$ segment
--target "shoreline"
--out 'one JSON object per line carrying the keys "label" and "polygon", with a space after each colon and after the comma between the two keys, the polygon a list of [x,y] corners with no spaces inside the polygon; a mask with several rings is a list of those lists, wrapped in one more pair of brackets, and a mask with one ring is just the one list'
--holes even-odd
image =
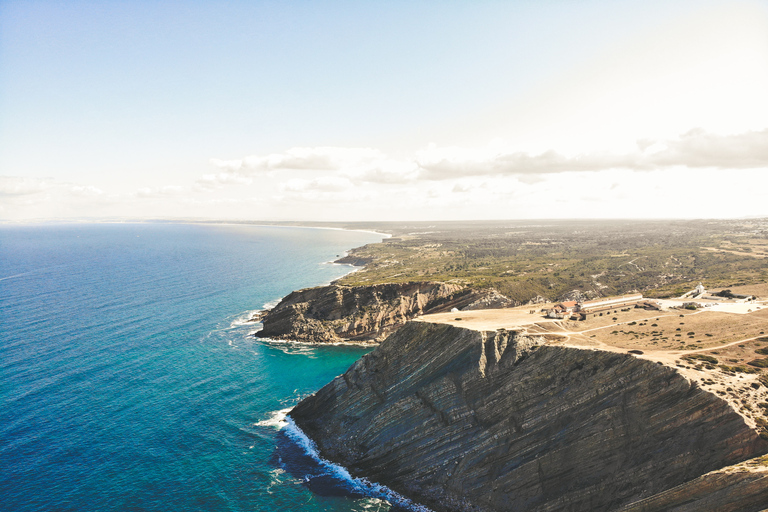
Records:
{"label": "shoreline", "polygon": [[351,484],[354,489],[367,497],[386,501],[394,506],[408,509],[414,512],[433,512],[431,509],[404,496],[384,485],[369,480],[365,477],[355,477],[350,474],[347,468],[339,464],[334,463],[322,457],[315,442],[298,426],[290,415],[293,407],[287,413],[283,419],[285,423],[284,428],[288,437],[319,465],[327,469],[332,476]]}
{"label": "shoreline", "polygon": [[[279,298],[266,302],[261,309],[251,311],[251,317],[243,323],[250,324],[261,324],[261,317],[264,313],[272,310],[287,296],[297,291],[305,289],[332,285],[341,279],[366,268],[367,264],[361,265],[355,265],[351,263],[338,263],[338,260],[349,256],[351,252],[363,246],[358,246],[346,250],[334,260],[320,262],[319,265],[332,265],[348,267],[348,271],[343,275],[317,285],[311,285],[297,290],[293,290],[286,295]],[[270,338],[263,338],[256,335],[259,330],[247,335],[267,344],[287,344],[306,347],[327,346],[346,346],[369,347],[374,348],[380,344],[379,342],[367,341],[353,341],[347,340],[336,342],[316,342],[292,340],[285,340]],[[374,231],[331,227],[308,226],[254,225],[261,227],[289,227],[307,229],[324,229],[374,234],[378,236],[384,236],[382,240],[373,243],[380,243],[387,238],[391,238],[393,234]]]}
{"label": "shoreline", "polygon": [[367,347],[374,348],[380,345],[380,342],[361,342],[351,341],[329,342],[315,342],[291,340],[283,340],[279,339],[258,337],[255,333],[249,335],[263,343],[278,345],[292,345],[304,347],[340,346],[346,346]]}

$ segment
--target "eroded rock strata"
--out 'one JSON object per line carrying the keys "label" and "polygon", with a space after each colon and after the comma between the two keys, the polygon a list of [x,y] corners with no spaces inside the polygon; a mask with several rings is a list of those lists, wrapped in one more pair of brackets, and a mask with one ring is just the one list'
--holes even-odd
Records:
{"label": "eroded rock strata", "polygon": [[729,512],[763,512],[768,506],[768,457],[759,457],[746,462],[714,471],[654,496],[639,501],[622,508],[620,512],[699,512],[706,511]]}
{"label": "eroded rock strata", "polygon": [[547,345],[543,339],[520,332],[480,332],[446,325],[411,321],[342,375],[299,404],[290,414],[326,458],[346,466],[354,474],[376,480],[438,511],[588,511],[615,510],[693,480],[701,475],[767,452],[768,446],[723,399],[703,390],[671,368],[626,354]]}
{"label": "eroded rock strata", "polygon": [[421,314],[449,311],[453,308],[462,309],[477,309],[505,307],[515,305],[512,301],[492,290],[474,291],[457,284],[430,282],[411,282],[352,287],[334,284],[326,286],[295,291],[281,300],[275,308],[262,314],[261,319],[263,327],[255,336],[309,342],[380,341],[407,321]]}

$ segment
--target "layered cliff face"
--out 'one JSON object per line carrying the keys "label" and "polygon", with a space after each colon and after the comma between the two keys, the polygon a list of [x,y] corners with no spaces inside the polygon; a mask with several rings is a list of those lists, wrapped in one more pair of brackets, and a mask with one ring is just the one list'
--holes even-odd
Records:
{"label": "layered cliff face", "polygon": [[631,504],[621,509],[621,512],[654,512],[658,511],[679,512],[697,512],[706,511],[729,512],[753,512],[764,511],[768,505],[768,456],[764,456],[708,473],[702,476],[654,496]]}
{"label": "layered cliff face", "polygon": [[412,321],[316,394],[302,401],[290,414],[326,458],[346,466],[355,475],[366,476],[438,511],[590,511],[613,510],[666,491],[709,472],[767,452],[768,446],[726,402],[684,378],[675,369],[625,354],[548,345],[542,339],[519,332],[480,332],[446,325]]}
{"label": "layered cliff face", "polygon": [[379,341],[410,319],[421,314],[448,311],[452,309],[502,307],[514,305],[511,301],[493,290],[481,291],[472,291],[460,285],[430,282],[412,282],[353,287],[338,285],[332,285],[295,291],[284,298],[275,308],[264,313],[261,318],[263,329],[255,334],[260,337],[312,342],[369,341]]}

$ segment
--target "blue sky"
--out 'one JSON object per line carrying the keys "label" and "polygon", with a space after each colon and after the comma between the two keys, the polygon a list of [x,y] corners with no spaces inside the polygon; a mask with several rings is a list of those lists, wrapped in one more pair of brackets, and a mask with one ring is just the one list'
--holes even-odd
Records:
{"label": "blue sky", "polygon": [[[712,201],[739,181],[768,183],[768,99],[768,3],[753,1],[602,1],[416,2],[278,2],[0,1],[0,219],[150,217],[274,220],[379,220],[452,218],[713,216],[707,209],[669,205],[664,191],[685,185],[694,194]],[[768,215],[756,191],[726,216]]]}

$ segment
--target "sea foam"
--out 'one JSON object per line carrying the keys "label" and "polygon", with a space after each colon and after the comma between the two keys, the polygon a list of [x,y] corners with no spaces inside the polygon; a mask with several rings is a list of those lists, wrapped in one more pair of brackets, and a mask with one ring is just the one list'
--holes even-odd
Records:
{"label": "sea foam", "polygon": [[387,487],[364,478],[353,477],[346,468],[325,459],[320,455],[315,442],[311,439],[298,427],[290,416],[286,415],[284,419],[285,425],[285,433],[294,442],[308,455],[335,477],[350,484],[353,489],[361,494],[371,498],[385,500],[394,505],[417,512],[433,512],[429,507],[416,503]]}

